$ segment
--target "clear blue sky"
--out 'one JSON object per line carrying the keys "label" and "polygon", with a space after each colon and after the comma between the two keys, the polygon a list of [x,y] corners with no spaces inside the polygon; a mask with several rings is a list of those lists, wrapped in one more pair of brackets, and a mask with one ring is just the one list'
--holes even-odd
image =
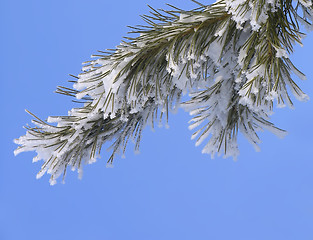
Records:
{"label": "clear blue sky", "polygon": [[[58,85],[70,86],[68,74],[79,74],[82,63],[98,50],[115,47],[128,30],[125,26],[143,23],[138,15],[148,12],[147,3],[157,8],[165,7],[165,1],[155,0],[114,1],[98,0],[83,1],[79,0],[18,0],[14,1],[4,0],[0,9],[1,39],[1,76],[2,98],[0,102],[1,113],[0,210],[0,240],[66,240],[70,239],[111,240],[193,240],[313,240],[313,140],[312,136],[313,108],[312,100],[306,103],[295,102],[296,110],[276,109],[272,119],[279,126],[290,131],[283,141],[268,132],[261,133],[262,141],[260,153],[256,153],[245,139],[240,139],[240,155],[236,163],[231,159],[216,158],[212,161],[208,155],[203,155],[190,139],[191,133],[187,128],[188,114],[182,111],[170,118],[170,129],[157,129],[153,132],[146,128],[141,147],[141,154],[135,155],[130,148],[125,159],[116,158],[114,169],[105,168],[106,156],[93,165],[85,166],[83,179],[78,181],[76,172],[68,174],[65,183],[50,187],[47,174],[40,180],[34,179],[42,163],[32,163],[33,153],[23,153],[14,158],[13,151],[16,147],[11,141],[26,132],[22,127],[32,119],[24,111],[25,107],[44,119],[50,115],[63,115],[74,106],[70,98],[52,93]],[[305,39],[303,48],[297,47],[292,59],[306,73],[308,80],[299,84],[313,99],[313,70],[312,66],[313,33]],[[194,5],[187,0],[168,0],[167,2],[190,10]]]}

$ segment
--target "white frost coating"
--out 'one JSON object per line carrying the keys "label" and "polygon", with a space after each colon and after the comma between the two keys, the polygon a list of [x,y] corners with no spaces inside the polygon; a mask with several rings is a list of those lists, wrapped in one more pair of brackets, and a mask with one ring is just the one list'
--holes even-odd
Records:
{"label": "white frost coating", "polygon": [[[208,51],[204,54],[211,59],[215,66],[221,70],[218,72],[214,72],[213,68],[211,74],[215,84],[221,83],[213,98],[208,99],[205,103],[199,94],[199,98],[196,102],[190,101],[190,105],[186,105],[186,109],[190,112],[191,115],[199,115],[191,119],[189,129],[197,128],[205,122],[210,122],[206,128],[201,128],[192,135],[192,139],[198,138],[195,145],[198,146],[206,139],[211,136],[209,140],[202,150],[202,153],[210,154],[212,159],[216,153],[220,152],[219,139],[224,128],[226,128],[228,115],[230,98],[232,97],[232,92],[234,81],[230,80],[227,80],[234,71],[236,63],[231,55],[224,56],[222,53],[223,43],[221,40],[217,40],[210,44]],[[227,142],[225,148],[224,157],[233,156],[235,160],[239,153],[236,140],[227,139],[229,132],[225,136],[225,142]],[[226,68],[220,67],[224,65],[228,67]],[[197,94],[191,96],[197,98]],[[201,106],[212,106],[207,108]],[[225,65],[226,62],[230,64]]]}
{"label": "white frost coating", "polygon": [[299,1],[304,7],[308,8],[312,6],[312,1],[308,0],[299,0]]}
{"label": "white frost coating", "polygon": [[273,101],[273,100],[277,99],[278,95],[277,92],[272,90],[273,91],[271,91],[266,95],[265,99],[269,101]]}
{"label": "white frost coating", "polygon": [[202,22],[208,19],[207,18],[205,15],[195,15],[183,13],[182,12],[179,16],[179,18],[177,22],[177,23],[175,22],[171,25],[176,25],[174,24],[180,23],[189,23]]}
{"label": "white frost coating", "polygon": [[307,78],[305,74],[303,73],[292,64],[288,65],[291,67],[292,72],[296,74],[301,80],[307,80]]}
{"label": "white frost coating", "polygon": [[247,55],[247,51],[246,48],[242,47],[239,52],[238,58],[237,63],[238,61],[239,66],[243,66],[244,64],[245,59]]}
{"label": "white frost coating", "polygon": [[279,108],[285,108],[286,106],[286,104],[282,103],[277,103],[276,107]]}
{"label": "white frost coating", "polygon": [[223,46],[221,42],[217,40],[216,40],[211,43],[209,48],[206,54],[215,64],[219,66],[219,60],[222,54],[222,48]]}
{"label": "white frost coating", "polygon": [[54,185],[58,182],[54,179],[50,179],[49,182],[52,187]]}
{"label": "white frost coating", "polygon": [[176,62],[174,60],[173,53],[169,53],[166,55],[166,59],[168,63],[167,67],[167,71],[173,75],[174,77],[178,77],[180,74],[180,68]]}
{"label": "white frost coating", "polygon": [[275,12],[276,10],[276,6],[278,1],[274,0],[266,0],[264,4],[262,0],[262,7],[260,12],[259,13],[260,4],[261,0],[258,0],[250,1],[248,6],[247,5],[246,1],[242,0],[226,0],[226,7],[228,11],[228,13],[232,14],[232,19],[237,23],[237,27],[238,29],[242,29],[244,27],[242,27],[245,22],[249,22],[251,26],[253,31],[258,31],[262,24],[266,22],[268,17],[268,16],[267,12],[270,11]]}
{"label": "white frost coating", "polygon": [[279,58],[283,58],[281,57],[285,58],[289,58],[289,54],[288,53],[285,49],[281,48],[275,47],[276,53],[276,57]]}
{"label": "white frost coating", "polygon": [[298,17],[297,20],[305,27],[306,31],[310,32],[313,31],[313,25],[309,23],[302,18]]}
{"label": "white frost coating", "polygon": [[213,35],[218,37],[222,36],[224,36],[222,35],[226,32],[229,22],[225,22],[217,31],[217,32]]}
{"label": "white frost coating", "polygon": [[183,13],[181,13],[179,18],[179,22],[190,22],[188,18],[191,16]]}
{"label": "white frost coating", "polygon": [[106,168],[114,168],[114,165],[110,162],[106,164]]}

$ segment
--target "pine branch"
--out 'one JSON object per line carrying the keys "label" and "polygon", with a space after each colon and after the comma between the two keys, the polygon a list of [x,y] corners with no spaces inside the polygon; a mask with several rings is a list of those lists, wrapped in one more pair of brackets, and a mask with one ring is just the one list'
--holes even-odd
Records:
{"label": "pine branch", "polygon": [[[258,151],[259,138],[256,131],[267,129],[282,136],[286,132],[269,123],[269,116],[273,110],[275,100],[280,107],[286,105],[293,106],[287,88],[300,100],[309,99],[291,78],[292,71],[303,79],[305,75],[295,67],[289,58],[295,43],[301,44],[301,40],[304,35],[300,30],[299,22],[312,29],[313,12],[312,1],[301,0],[294,6],[291,1],[273,0],[269,1],[261,0],[240,1],[222,0],[209,6],[196,2],[200,7],[189,12],[174,7],[168,11],[151,9],[150,15],[143,15],[143,20],[149,25],[131,27],[134,37],[127,37],[116,49],[98,52],[95,60],[86,62],[82,72],[74,82],[74,89],[59,86],[55,92],[73,97],[84,103],[82,107],[72,109],[68,116],[50,117],[46,123],[33,115],[35,127],[27,127],[27,133],[15,141],[21,146],[14,152],[36,151],[38,155],[33,160],[45,160],[42,168],[37,176],[41,177],[47,171],[51,176],[51,185],[61,174],[65,175],[68,166],[81,172],[83,163],[93,163],[99,155],[103,144],[107,142],[112,143],[108,166],[111,166],[116,154],[125,152],[129,139],[135,140],[135,150],[139,149],[142,131],[147,124],[154,125],[154,121],[161,121],[165,115],[167,121],[169,112],[181,105],[196,116],[191,120],[190,129],[199,128],[191,138],[197,138],[196,145],[201,144],[206,138],[211,137],[202,151],[213,156],[217,153],[236,158],[239,153],[237,142],[237,134],[239,129]],[[190,93],[191,99],[181,104],[181,96]]]}

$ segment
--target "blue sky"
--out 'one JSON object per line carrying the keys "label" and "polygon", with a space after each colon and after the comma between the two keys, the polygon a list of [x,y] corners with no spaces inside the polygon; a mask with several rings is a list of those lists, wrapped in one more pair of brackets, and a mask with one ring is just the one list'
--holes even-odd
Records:
{"label": "blue sky", "polygon": [[[80,0],[12,1],[4,0],[0,10],[1,34],[2,98],[0,105],[2,111],[1,124],[0,198],[0,240],[39,240],[62,239],[121,240],[127,239],[150,240],[196,239],[201,240],[278,240],[313,240],[313,140],[312,136],[313,108],[312,100],[306,103],[295,102],[296,110],[276,109],[272,119],[278,126],[288,130],[289,134],[282,140],[267,132],[261,133],[263,143],[258,154],[243,137],[239,139],[241,153],[236,163],[231,159],[216,158],[212,161],[208,155],[203,155],[190,139],[191,133],[187,128],[189,115],[182,111],[170,118],[170,129],[161,128],[152,133],[147,127],[144,134],[140,155],[135,155],[130,148],[125,159],[116,158],[114,169],[105,168],[106,156],[93,165],[85,166],[83,179],[78,181],[76,172],[68,174],[65,183],[50,187],[47,174],[38,181],[35,177],[42,163],[32,163],[33,153],[23,153],[14,158],[13,151],[16,147],[12,140],[26,133],[22,126],[30,122],[31,117],[23,111],[27,108],[42,118],[52,115],[65,115],[74,105],[69,98],[53,93],[58,85],[70,86],[68,74],[78,75],[82,62],[90,59],[90,55],[99,50],[116,47],[128,30],[126,26],[143,23],[138,15],[148,12],[147,3],[156,8],[165,7],[165,1],[156,0],[150,1],[138,0],[130,1]],[[298,83],[313,99],[313,71],[311,58],[313,51],[313,33],[304,40],[304,48],[298,47],[292,58],[309,79]],[[167,2],[185,9],[192,9],[195,5],[187,0],[168,0]]]}

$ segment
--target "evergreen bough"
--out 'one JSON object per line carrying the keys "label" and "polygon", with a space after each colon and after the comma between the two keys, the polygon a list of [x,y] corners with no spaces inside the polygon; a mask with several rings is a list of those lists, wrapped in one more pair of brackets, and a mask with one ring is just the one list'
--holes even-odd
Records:
{"label": "evergreen bough", "polygon": [[[192,136],[198,145],[210,137],[202,151],[214,157],[216,153],[236,158],[238,154],[237,137],[238,130],[258,149],[259,138],[256,132],[263,129],[267,129],[282,137],[285,132],[268,121],[275,102],[278,107],[293,106],[289,92],[301,101],[309,99],[291,78],[292,71],[304,80],[306,76],[295,67],[289,58],[295,43],[301,44],[301,39],[306,35],[300,31],[300,22],[308,31],[312,30],[313,13],[312,0],[293,1],[289,0],[220,0],[211,5],[206,5],[196,2],[200,7],[190,11],[185,11],[170,5],[173,10],[156,10],[151,7],[151,14],[142,16],[148,26],[131,27],[136,37],[128,37],[115,49],[95,55],[96,59],[85,63],[81,73],[75,78],[73,89],[65,87],[58,87],[56,92],[76,98],[83,102],[82,106],[71,110],[67,116],[49,117],[46,122],[32,114],[34,127],[26,126],[27,134],[14,141],[20,145],[14,153],[36,150],[37,154],[33,162],[43,159],[44,163],[36,178],[40,178],[46,172],[51,174],[50,184],[55,184],[58,177],[63,173],[63,180],[68,166],[82,174],[82,164],[94,162],[99,154],[104,143],[111,142],[111,155],[106,163],[111,167],[115,154],[124,153],[129,140],[135,141],[135,150],[139,149],[143,129],[148,123],[152,126],[164,118],[168,120],[169,112],[181,107],[187,109],[193,117],[190,122],[190,129],[197,129]],[[189,92],[190,100],[182,102],[181,97]]]}

